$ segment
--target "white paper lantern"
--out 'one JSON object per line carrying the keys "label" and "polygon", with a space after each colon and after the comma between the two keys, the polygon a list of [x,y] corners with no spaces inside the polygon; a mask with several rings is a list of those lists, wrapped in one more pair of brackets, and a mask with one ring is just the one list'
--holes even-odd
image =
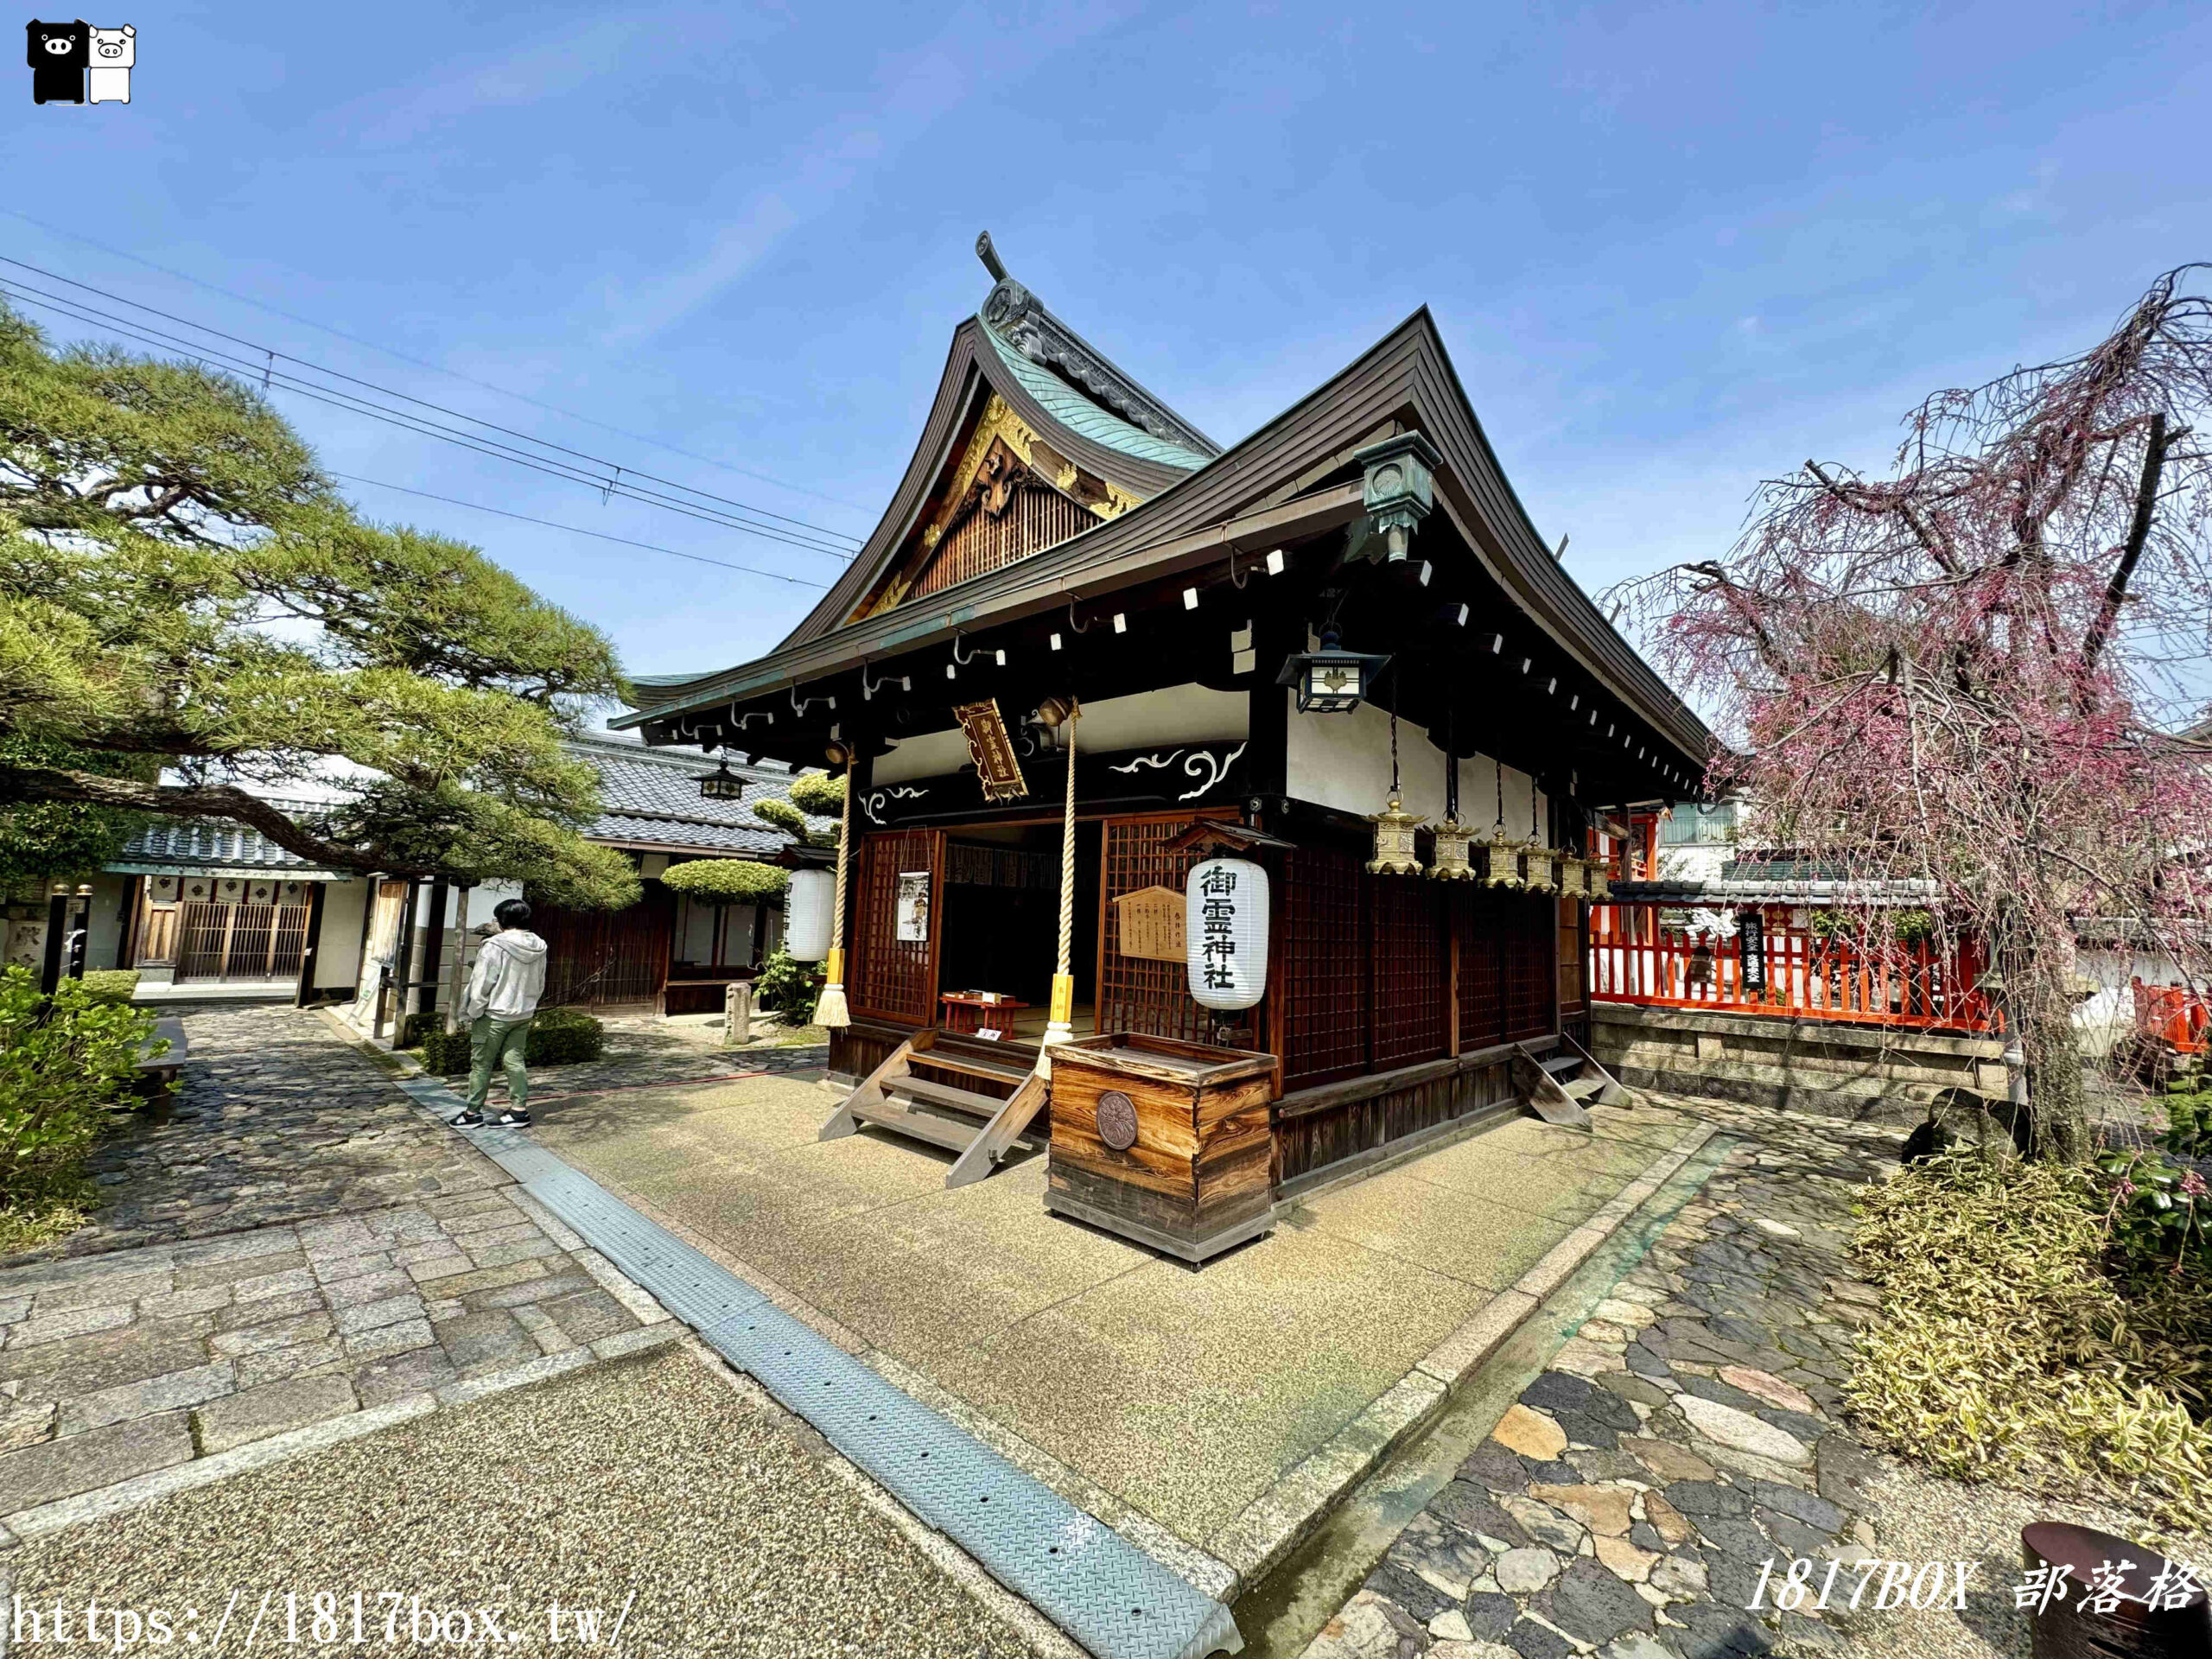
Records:
{"label": "white paper lantern", "polygon": [[835,880],[830,872],[818,869],[800,869],[791,873],[785,900],[785,949],[797,961],[811,963],[823,961],[830,952]]}
{"label": "white paper lantern", "polygon": [[1269,890],[1266,870],[1250,861],[1213,857],[1194,866],[1189,873],[1185,895],[1186,965],[1192,996],[1205,1008],[1225,1011],[1245,1009],[1258,1002],[1264,994],[1268,972]]}

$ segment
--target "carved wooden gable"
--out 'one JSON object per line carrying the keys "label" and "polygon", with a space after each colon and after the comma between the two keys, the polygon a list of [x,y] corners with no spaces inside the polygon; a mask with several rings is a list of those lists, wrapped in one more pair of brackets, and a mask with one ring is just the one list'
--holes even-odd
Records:
{"label": "carved wooden gable", "polygon": [[1027,428],[995,393],[988,401],[957,461],[946,472],[924,521],[887,578],[853,613],[854,621],[990,571],[1062,542],[1135,505],[1137,499],[1076,466]]}

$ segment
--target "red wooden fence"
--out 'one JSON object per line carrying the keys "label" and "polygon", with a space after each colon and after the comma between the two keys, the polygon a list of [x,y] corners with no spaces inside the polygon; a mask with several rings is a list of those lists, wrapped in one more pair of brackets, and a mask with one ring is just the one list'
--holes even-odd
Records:
{"label": "red wooden fence", "polygon": [[1765,931],[1764,988],[1746,987],[1737,935],[1685,932],[1661,927],[1657,912],[1650,906],[1602,905],[1591,907],[1590,993],[1595,1001],[1794,1016],[1850,1022],[1977,1031],[1996,1029],[2000,1023],[1986,995],[1974,988],[1987,964],[1979,941],[1968,939],[1947,950],[1930,942],[1877,945],[1848,939],[1832,939],[1769,924]]}

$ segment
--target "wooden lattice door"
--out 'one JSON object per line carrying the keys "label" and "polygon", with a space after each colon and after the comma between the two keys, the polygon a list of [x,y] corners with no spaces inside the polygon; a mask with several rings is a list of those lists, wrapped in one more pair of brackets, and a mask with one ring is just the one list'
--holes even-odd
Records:
{"label": "wooden lattice door", "polygon": [[[854,911],[847,953],[849,991],[855,1014],[916,1027],[936,1022],[945,836],[937,830],[881,831],[862,836],[857,850]],[[899,938],[900,878],[907,878],[910,931],[913,931],[913,898],[918,888],[923,907],[920,939]]]}
{"label": "wooden lattice door", "polygon": [[[1135,817],[1107,820],[1103,826],[1096,1027],[1099,1032],[1132,1032],[1194,1041],[1206,1041],[1211,1027],[1205,1011],[1190,995],[1185,963],[1122,955],[1117,898],[1156,885],[1183,892],[1189,870],[1202,856],[1196,852],[1166,852],[1166,845],[1195,820],[1189,817]],[[1236,1017],[1262,1032],[1267,1029],[1263,1008],[1255,1007]]]}

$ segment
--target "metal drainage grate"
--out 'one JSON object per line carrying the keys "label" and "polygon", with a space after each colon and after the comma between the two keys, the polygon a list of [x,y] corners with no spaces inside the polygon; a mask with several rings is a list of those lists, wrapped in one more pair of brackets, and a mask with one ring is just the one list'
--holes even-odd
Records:
{"label": "metal drainage grate", "polygon": [[[1244,1646],[1228,1608],[803,1324],[770,1304],[763,1293],[643,1216],[517,1129],[478,1131],[472,1141],[523,1182],[528,1193],[822,1434],[839,1451],[1099,1659],[1195,1659]],[[401,1086],[427,1108],[459,1109],[460,1099],[442,1084],[415,1079]]]}

